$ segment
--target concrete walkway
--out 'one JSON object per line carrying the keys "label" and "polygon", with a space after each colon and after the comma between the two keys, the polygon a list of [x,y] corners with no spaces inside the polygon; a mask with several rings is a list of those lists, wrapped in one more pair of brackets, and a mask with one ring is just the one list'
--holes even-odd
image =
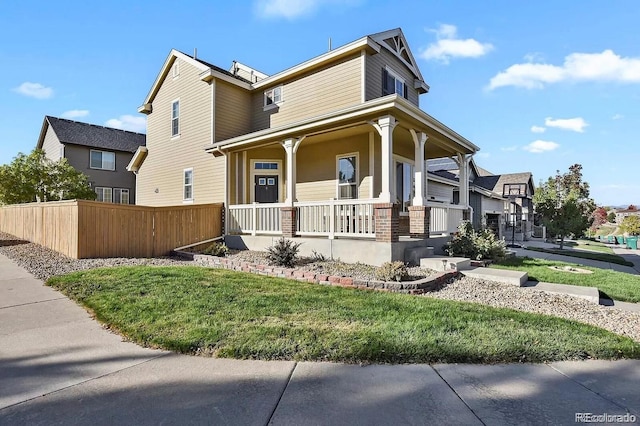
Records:
{"label": "concrete walkway", "polygon": [[631,415],[640,420],[640,360],[570,362],[546,364],[471,365],[379,365],[365,366],[323,363],[270,362],[217,359],[187,356],[138,347],[105,330],[82,309],[59,293],[47,287],[0,254],[0,425],[39,424],[89,425],[138,424],[302,425],[473,424],[509,425],[544,424],[574,424],[576,413]]}
{"label": "concrete walkway", "polygon": [[[626,250],[625,255],[629,256],[629,260],[624,256],[627,261],[638,262],[635,268],[618,264],[588,259],[583,259],[575,257],[559,255],[529,250],[522,248],[509,248],[520,257],[526,257],[571,263],[603,269],[608,269],[633,274],[640,274],[640,253],[636,254],[626,252],[636,252],[632,250],[617,249],[612,246],[615,253],[620,254],[617,250]],[[524,241],[525,246],[539,247],[544,248],[558,248],[557,245],[537,240]]]}

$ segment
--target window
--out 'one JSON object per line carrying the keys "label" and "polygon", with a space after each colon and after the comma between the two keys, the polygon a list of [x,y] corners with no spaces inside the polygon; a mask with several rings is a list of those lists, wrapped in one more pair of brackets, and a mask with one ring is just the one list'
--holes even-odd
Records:
{"label": "window", "polygon": [[184,178],[183,182],[184,184],[184,193],[183,198],[185,201],[189,201],[193,200],[193,169],[184,169]]}
{"label": "window", "polygon": [[111,171],[115,170],[115,152],[108,152],[92,150],[90,152],[90,169],[112,170]]}
{"label": "window", "polygon": [[114,194],[114,198],[113,202],[116,203],[124,204],[128,204],[130,203],[129,196],[129,189],[115,188],[113,194]]}
{"label": "window", "polygon": [[180,111],[179,100],[176,100],[172,102],[171,122],[172,134],[171,132],[172,137],[180,136],[179,135],[179,115]]}
{"label": "window", "polygon": [[398,203],[400,203],[402,212],[408,212],[408,207],[411,205],[415,190],[413,170],[413,165],[410,163],[400,161],[396,161],[396,194]]}
{"label": "window", "polygon": [[264,92],[264,107],[266,108],[271,106],[275,106],[282,102],[282,86],[279,86],[268,90]]}
{"label": "window", "polygon": [[274,162],[256,162],[254,168],[257,170],[277,170],[278,168],[278,164]]}
{"label": "window", "polygon": [[357,168],[358,158],[357,154],[347,154],[337,158],[338,199],[354,199],[358,198],[357,190],[358,172]]}
{"label": "window", "polygon": [[382,94],[383,96],[395,93],[407,99],[408,99],[408,90],[404,80],[396,73],[390,69],[384,67],[383,72],[383,85]]}
{"label": "window", "polygon": [[96,186],[95,191],[97,195],[97,201],[110,203],[113,202],[112,195],[112,188],[102,187],[97,187]]}

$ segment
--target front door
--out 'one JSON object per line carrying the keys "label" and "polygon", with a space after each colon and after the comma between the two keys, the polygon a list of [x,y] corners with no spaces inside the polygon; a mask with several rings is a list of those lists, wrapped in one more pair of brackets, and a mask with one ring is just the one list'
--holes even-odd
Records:
{"label": "front door", "polygon": [[276,203],[278,200],[278,175],[255,175],[255,194],[254,201],[260,203]]}

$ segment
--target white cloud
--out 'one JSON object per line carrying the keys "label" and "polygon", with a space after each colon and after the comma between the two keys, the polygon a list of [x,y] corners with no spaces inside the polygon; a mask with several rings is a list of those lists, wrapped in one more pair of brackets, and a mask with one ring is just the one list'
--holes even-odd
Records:
{"label": "white cloud", "polygon": [[457,38],[457,30],[456,26],[447,24],[442,24],[436,29],[430,31],[434,31],[438,40],[430,45],[418,55],[425,60],[436,60],[444,63],[448,63],[450,59],[459,57],[466,58],[474,58],[482,56],[494,49],[493,45],[489,43],[482,43],[474,39],[461,39]]}
{"label": "white cloud", "polygon": [[616,114],[612,116],[612,120],[619,120],[624,118],[624,115],[620,114]]}
{"label": "white cloud", "polygon": [[589,125],[584,119],[580,117],[568,119],[554,119],[548,116],[545,120],[545,126],[551,127],[583,133],[585,127]]}
{"label": "white cloud", "polygon": [[61,114],[61,118],[73,119],[88,116],[90,112],[89,110],[70,110]]}
{"label": "white cloud", "polygon": [[122,115],[118,118],[110,119],[105,123],[105,126],[126,130],[143,133],[146,131],[146,118],[129,115]]}
{"label": "white cloud", "polygon": [[26,96],[31,97],[38,99],[47,99],[53,97],[53,90],[51,87],[47,87],[39,83],[25,82],[19,86],[13,89],[16,92]]}
{"label": "white cloud", "polygon": [[326,5],[336,6],[351,6],[358,3],[361,0],[254,0],[254,11],[257,16],[261,18],[278,18],[293,19],[314,13],[319,8]]}
{"label": "white cloud", "polygon": [[616,54],[611,50],[606,50],[600,53],[573,53],[565,57],[564,63],[560,65],[555,65],[539,63],[531,63],[515,64],[494,76],[490,81],[488,88],[492,90],[499,87],[510,86],[523,87],[529,89],[542,88],[546,85],[563,81],[575,82],[592,81],[611,81],[623,83],[640,83],[640,58],[622,57]]}
{"label": "white cloud", "polygon": [[532,153],[541,153],[556,150],[560,145],[555,142],[549,141],[540,140],[536,140],[525,146],[522,148],[525,150]]}
{"label": "white cloud", "polygon": [[547,130],[546,129],[545,127],[533,125],[530,130],[534,133],[543,133]]}

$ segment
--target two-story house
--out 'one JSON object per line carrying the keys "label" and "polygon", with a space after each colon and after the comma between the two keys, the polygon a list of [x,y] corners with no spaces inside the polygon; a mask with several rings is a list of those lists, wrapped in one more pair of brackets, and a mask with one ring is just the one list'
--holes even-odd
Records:
{"label": "two-story house", "polygon": [[45,116],[36,148],[43,150],[47,158],[53,161],[57,161],[62,158],[66,158],[70,165],[79,171],[87,175],[91,186],[96,192],[98,201],[127,204],[135,204],[135,195],[136,179],[134,174],[128,172],[126,167],[133,155],[139,147],[145,145],[145,134],[138,133],[49,116]]}
{"label": "two-story house", "polygon": [[[272,244],[273,237],[299,237],[303,252],[315,249],[339,258],[377,263],[402,258],[405,248],[428,245],[435,235],[448,235],[469,212],[468,188],[469,159],[478,147],[419,108],[419,97],[429,90],[400,28],[366,36],[271,76],[236,61],[228,70],[172,49],[139,111],[147,115],[147,146],[136,153],[128,168],[138,174],[138,203],[155,206],[224,201],[226,208],[226,242],[232,246],[261,249]],[[460,165],[461,187],[458,203],[443,199],[430,201],[430,186],[426,177],[426,158],[454,157]]]}

